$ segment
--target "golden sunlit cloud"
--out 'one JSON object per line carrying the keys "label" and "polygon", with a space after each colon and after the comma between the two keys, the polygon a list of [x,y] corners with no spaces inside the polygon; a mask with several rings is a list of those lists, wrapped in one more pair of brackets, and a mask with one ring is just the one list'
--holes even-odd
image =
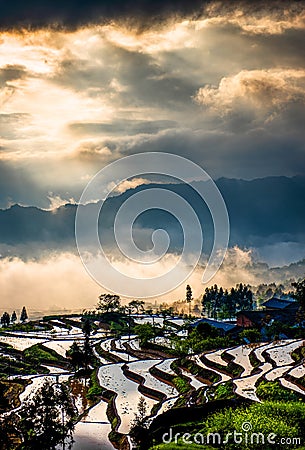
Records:
{"label": "golden sunlit cloud", "polygon": [[[223,34],[222,26],[232,25],[240,27],[242,31],[230,30],[233,40],[238,39],[241,46],[247,45],[242,33],[259,34],[280,34],[289,29],[301,30],[305,28],[305,14],[301,5],[278,10],[271,8],[259,11],[249,5],[224,7],[216,2],[206,7],[202,17],[195,19],[171,19],[158,27],[140,31],[114,22],[103,25],[90,25],[71,31],[43,29],[35,31],[2,32],[0,50],[0,68],[4,82],[0,91],[2,114],[22,114],[27,117],[26,123],[12,123],[16,138],[8,139],[0,133],[0,145],[10,151],[0,153],[0,160],[13,161],[47,156],[62,159],[63,155],[73,154],[75,147],[75,131],[66,132],[70,123],[102,123],[129,117],[135,120],[146,118],[152,120],[160,117],[187,121],[186,116],[180,117],[178,108],[168,109],[152,102],[154,89],[158,96],[158,84],[166,84],[168,79],[181,80],[176,89],[178,103],[181,89],[193,86],[193,92],[189,91],[189,102],[195,95],[198,102],[218,110],[222,103],[225,111],[232,107],[233,99],[240,98],[247,102],[248,98],[259,107],[271,102],[270,92],[277,92],[272,102],[283,103],[302,91],[300,86],[293,87],[295,82],[299,83],[302,74],[301,69],[277,68],[242,70],[237,60],[235,67],[226,66],[213,50],[213,39],[217,41]],[[216,82],[222,70],[232,72],[221,77],[218,88],[206,86],[197,90],[196,84]],[[105,152],[109,146],[105,142],[96,152],[107,161],[107,155],[111,161],[111,152]],[[93,136],[89,134],[86,142],[77,146],[90,147]],[[132,60],[139,70],[133,73]],[[265,89],[255,85],[264,82]],[[228,51],[230,48],[230,36],[228,36]],[[147,83],[148,90],[140,85]],[[103,142],[103,132],[98,140]],[[185,103],[184,94],[180,101]],[[243,66],[248,60],[243,58]],[[202,61],[198,59],[201,51]],[[249,65],[253,65],[249,57]]]}
{"label": "golden sunlit cloud", "polygon": [[198,103],[211,109],[216,113],[222,116],[227,114],[238,108],[256,109],[260,115],[267,113],[271,115],[280,111],[291,103],[298,102],[305,103],[305,70],[280,69],[243,71],[231,77],[226,77],[221,80],[218,87],[207,86],[199,89],[195,99]]}

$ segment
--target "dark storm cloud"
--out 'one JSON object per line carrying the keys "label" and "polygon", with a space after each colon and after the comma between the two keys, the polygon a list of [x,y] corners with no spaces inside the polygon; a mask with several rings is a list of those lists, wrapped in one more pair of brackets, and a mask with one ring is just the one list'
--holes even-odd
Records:
{"label": "dark storm cloud", "polygon": [[255,59],[253,63],[257,65],[257,61],[259,60],[261,65],[265,67],[272,67],[276,65],[294,67],[299,67],[301,63],[305,61],[305,48],[303,44],[304,40],[305,30],[303,29],[298,30],[290,29],[284,33],[266,36],[266,35],[255,36],[255,40],[252,36],[248,36],[247,39],[249,45],[248,50],[252,54],[248,56],[254,55]]}
{"label": "dark storm cloud", "polygon": [[7,28],[15,27],[20,25],[25,26],[39,27],[49,25],[56,24],[71,28],[90,23],[97,23],[102,21],[128,17],[129,18],[143,21],[147,20],[147,24],[155,19],[165,18],[170,14],[176,14],[191,15],[201,10],[202,6],[209,2],[205,0],[153,0],[89,0],[85,2],[80,0],[70,1],[62,1],[46,0],[38,2],[37,0],[16,0],[10,1],[4,0],[0,0],[0,27]]}
{"label": "dark storm cloud", "polygon": [[258,35],[241,33],[239,29],[231,24],[214,24],[209,29],[196,32],[196,46],[192,48],[175,47],[160,51],[156,54],[150,54],[144,51],[135,50],[120,47],[118,43],[105,41],[103,47],[89,48],[87,58],[80,58],[72,53],[64,56],[49,79],[60,86],[64,86],[79,92],[85,93],[91,98],[105,97],[114,105],[132,108],[147,107],[169,109],[172,115],[175,111],[185,111],[192,103],[192,98],[198,89],[206,84],[217,85],[224,77],[236,75],[245,67],[248,71],[262,69],[267,70],[276,67],[286,67],[298,69],[304,65],[305,56],[304,39],[304,30],[290,30],[277,34],[263,34]]}
{"label": "dark storm cloud", "polygon": [[[223,167],[226,167],[225,176],[247,179],[255,178],[258,172],[262,178],[269,175],[280,175],[284,173],[289,176],[305,173],[304,151],[305,153],[304,135],[300,130],[283,133],[278,132],[270,136],[270,130],[258,129],[236,134],[230,132],[224,133],[207,133],[201,130],[183,129],[176,129],[164,132],[145,140],[131,141],[129,146],[126,142],[122,144],[117,141],[117,152],[125,155],[139,153],[146,151],[167,152],[173,153],[190,159],[197,163],[214,178],[218,178],[224,175]],[[91,158],[96,159],[97,155],[92,153]]]}
{"label": "dark storm cloud", "polygon": [[98,0],[89,0],[85,2],[80,0],[53,1],[49,0],[40,1],[34,0],[14,0],[10,1],[0,0],[0,27],[6,29],[20,27],[30,27],[37,28],[51,25],[68,28],[73,28],[91,23],[101,23],[119,19],[126,19],[144,28],[149,27],[171,16],[186,16],[199,17],[208,5],[212,4],[212,11],[217,14],[227,11],[232,11],[233,7],[248,4],[251,10],[259,15],[261,7],[266,8],[271,12],[278,13],[279,6],[290,6],[301,3],[300,0],[280,0],[267,2],[263,0],[256,0],[255,4],[250,0],[232,0],[228,2],[214,2],[210,0]]}
{"label": "dark storm cloud", "polygon": [[[185,76],[172,74],[151,55],[122,48],[108,41],[107,45],[100,49],[98,54],[90,53],[87,60],[70,57],[62,60],[58,65],[55,72],[50,79],[60,86],[66,86],[78,92],[85,92],[91,97],[107,96],[111,99],[111,103],[120,106],[138,108],[144,106],[167,108],[184,109],[186,105],[191,105],[192,101],[191,97],[201,85],[187,75],[189,70],[185,67]],[[114,78],[119,86],[113,84]],[[181,59],[180,64],[184,62]]]}

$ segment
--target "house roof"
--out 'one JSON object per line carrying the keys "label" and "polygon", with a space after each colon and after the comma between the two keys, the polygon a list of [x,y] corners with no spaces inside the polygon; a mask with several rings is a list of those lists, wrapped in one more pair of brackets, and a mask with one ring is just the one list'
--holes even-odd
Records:
{"label": "house roof", "polygon": [[236,325],[234,324],[229,323],[216,320],[212,319],[203,318],[198,320],[189,326],[194,327],[198,326],[201,323],[207,323],[212,326],[218,329],[222,329],[224,332],[228,332],[236,328]]}
{"label": "house roof", "polygon": [[278,297],[273,297],[262,304],[262,306],[267,307],[265,308],[284,309],[294,304],[295,303],[296,304],[297,302],[289,300],[277,298]]}
{"label": "house roof", "polygon": [[237,313],[237,317],[243,315],[248,319],[254,324],[259,325],[261,325],[263,320],[268,316],[272,319],[276,321],[280,321],[284,323],[291,324],[295,323],[295,318],[291,311],[279,310],[262,310],[248,311],[244,310],[246,311],[241,311]]}

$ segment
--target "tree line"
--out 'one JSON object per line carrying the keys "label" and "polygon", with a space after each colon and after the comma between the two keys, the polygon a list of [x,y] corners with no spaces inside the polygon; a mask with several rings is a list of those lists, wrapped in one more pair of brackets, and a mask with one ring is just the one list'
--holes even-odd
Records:
{"label": "tree line", "polygon": [[84,316],[91,316],[113,312],[117,312],[127,314],[136,314],[143,313],[145,309],[145,302],[140,300],[134,300],[130,301],[127,305],[121,305],[120,296],[113,294],[104,294],[106,293],[100,295],[98,301],[97,305],[96,310],[90,311],[84,311]]}
{"label": "tree line", "polygon": [[209,288],[207,287],[202,298],[202,306],[204,314],[215,319],[219,318],[222,319],[231,318],[235,317],[237,312],[243,310],[253,310],[253,293],[248,285],[247,285],[241,283],[233,287],[229,290],[217,286],[216,284]]}
{"label": "tree line", "polygon": [[[3,327],[7,327],[11,324],[15,324],[15,323],[17,320],[17,315],[15,309],[11,315],[9,313],[5,311],[1,317],[0,322],[3,326]],[[25,306],[23,306],[20,316],[20,322],[23,323],[28,319],[28,316],[27,311]]]}

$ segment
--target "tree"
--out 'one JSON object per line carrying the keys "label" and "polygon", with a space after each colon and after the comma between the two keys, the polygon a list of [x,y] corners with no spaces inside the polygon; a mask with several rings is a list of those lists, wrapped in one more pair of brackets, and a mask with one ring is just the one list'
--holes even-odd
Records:
{"label": "tree", "polygon": [[133,301],[129,302],[128,306],[136,312],[136,314],[139,314],[140,310],[143,314],[144,310],[145,303],[144,301],[136,300],[131,300]]}
{"label": "tree", "polygon": [[210,288],[206,288],[202,299],[203,311],[208,317],[212,317],[216,319],[217,317],[217,313],[218,305],[220,297],[218,290],[218,286],[216,284]]}
{"label": "tree", "polygon": [[93,356],[92,348],[90,342],[90,336],[92,329],[91,323],[89,319],[86,319],[83,324],[82,329],[85,338],[82,348],[77,342],[73,342],[70,348],[66,353],[67,357],[70,358],[72,364],[75,370],[82,368],[86,368],[84,369],[87,370]]}
{"label": "tree", "polygon": [[265,333],[268,339],[277,340],[283,335],[287,336],[291,335],[292,330],[291,329],[288,325],[281,322],[282,321],[274,320],[269,326],[265,327]]}
{"label": "tree", "polygon": [[85,319],[82,326],[82,331],[86,339],[86,337],[89,337],[90,339],[90,335],[92,331],[92,327],[91,323],[89,319]]}
{"label": "tree", "polygon": [[251,328],[244,330],[240,333],[240,337],[243,341],[244,338],[245,340],[250,342],[251,343],[260,342],[261,340],[261,333],[256,329],[249,329]]}
{"label": "tree", "polygon": [[[135,413],[135,419],[131,422],[130,436],[133,442],[139,444],[139,447],[142,448],[142,444],[147,443],[149,439],[147,434],[148,432],[148,423],[147,419],[148,411],[148,406],[144,397],[141,397],[138,403],[137,409],[137,413]],[[143,448],[147,448],[146,444]]]}
{"label": "tree", "polygon": [[137,406],[137,411],[135,414],[135,418],[133,424],[133,426],[144,426],[148,413],[148,406],[146,401],[144,397],[141,396]]}
{"label": "tree", "polygon": [[236,298],[238,310],[252,310],[253,308],[253,294],[249,287],[249,286],[241,284],[240,282],[240,284],[236,286]]}
{"label": "tree", "polygon": [[193,299],[192,294],[192,290],[190,285],[187,285],[186,288],[186,301],[189,305],[189,315],[191,315],[191,302]]}
{"label": "tree", "polygon": [[295,292],[292,294],[299,304],[299,309],[297,315],[297,322],[301,322],[305,320],[305,277],[304,279],[298,282],[291,283],[293,284],[291,285],[295,288]]}
{"label": "tree", "polygon": [[16,312],[14,310],[11,317],[11,321],[12,323],[16,322],[17,318]]}
{"label": "tree", "polygon": [[231,318],[235,316],[237,311],[246,310],[253,310],[253,294],[250,287],[241,283],[233,287],[229,291],[215,285],[209,288],[206,288],[202,300],[203,312],[209,317],[217,319],[217,317],[223,318]]}
{"label": "tree", "polygon": [[8,327],[10,323],[10,317],[8,313],[6,312],[4,312],[1,318],[1,323],[3,326],[4,327]]}
{"label": "tree", "polygon": [[87,370],[91,360],[92,360],[93,352],[90,342],[91,341],[87,338],[85,338],[83,349],[84,363],[85,370]]}
{"label": "tree", "polygon": [[120,305],[120,298],[118,295],[110,294],[102,294],[99,296],[99,300],[97,306],[97,310],[102,313],[106,313],[115,311],[119,309]]}
{"label": "tree", "polygon": [[149,340],[153,339],[156,335],[156,331],[154,326],[148,323],[137,325],[136,325],[134,330],[136,335],[138,335],[140,342],[141,347],[146,347],[149,341]]}
{"label": "tree", "polygon": [[28,318],[28,316],[25,306],[23,306],[22,311],[20,316],[20,320],[23,324]]}
{"label": "tree", "polygon": [[66,353],[66,356],[71,359],[71,363],[74,368],[75,372],[76,371],[81,367],[83,367],[84,361],[83,353],[78,343],[74,341],[70,348]]}
{"label": "tree", "polygon": [[38,450],[42,449],[47,450],[54,450],[57,445],[65,441],[66,437],[69,439],[68,448],[71,448],[73,440],[72,435],[74,427],[74,422],[77,412],[72,399],[66,386],[62,384],[46,381],[42,387],[32,396],[28,397],[18,414],[20,418],[19,428],[22,434],[23,440],[23,446],[20,448]]}
{"label": "tree", "polygon": [[209,323],[205,322],[200,322],[197,326],[197,330],[199,334],[200,334],[202,338],[208,338],[220,336],[216,328],[210,325]]}

